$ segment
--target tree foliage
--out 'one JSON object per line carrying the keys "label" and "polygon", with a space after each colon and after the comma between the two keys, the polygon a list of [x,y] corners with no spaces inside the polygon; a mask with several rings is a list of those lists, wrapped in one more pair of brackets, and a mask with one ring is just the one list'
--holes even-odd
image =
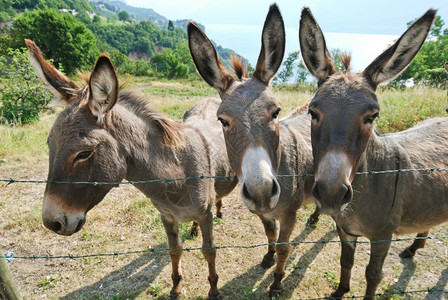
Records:
{"label": "tree foliage", "polygon": [[151,60],[151,64],[155,70],[163,75],[168,78],[183,78],[187,77],[194,67],[193,61],[192,61],[188,47],[186,44],[179,44],[174,50],[172,49],[166,48],[161,52],[154,55]]}
{"label": "tree foliage", "polygon": [[62,65],[65,71],[69,74],[73,74],[76,70],[80,70],[90,68],[95,61],[99,53],[96,43],[96,37],[89,31],[85,25],[70,14],[64,14],[52,9],[38,9],[40,10],[27,11],[21,15],[14,21],[13,26],[9,34],[12,38],[12,48],[16,49],[25,46],[24,41],[25,38],[34,40],[46,57],[52,58],[57,65]]}
{"label": "tree foliage", "polygon": [[16,13],[12,5],[12,0],[1,0],[0,3],[0,22],[8,21],[9,20],[13,18],[16,14]]}
{"label": "tree foliage", "polygon": [[[9,7],[13,13],[15,8],[20,14],[14,22],[12,29],[7,28],[0,32],[0,51],[4,56],[9,48],[18,49],[24,46],[24,38],[33,39],[41,49],[45,57],[53,59],[57,65],[61,65],[70,76],[77,70],[90,69],[100,52],[105,52],[109,53],[119,72],[129,73],[135,75],[153,75],[170,78],[188,77],[196,72],[188,50],[186,29],[187,20],[168,21],[156,24],[149,20],[133,23],[128,22],[131,17],[128,7],[113,3],[103,3],[92,2],[92,7],[86,0],[4,0],[0,4],[0,9],[6,12]],[[229,66],[228,60],[234,52],[216,45],[216,47],[225,64]],[[59,8],[76,9],[76,15],[60,12]],[[92,13],[96,13],[92,18]]]}
{"label": "tree foliage", "polygon": [[[443,29],[445,24],[441,17],[437,16],[430,33],[430,36],[424,44],[419,52],[406,70],[396,79],[398,83],[403,83],[412,78],[415,83],[422,83],[437,86],[444,86],[448,79],[448,73],[445,72],[444,67],[445,62],[448,60],[448,28]],[[409,22],[408,25],[409,26],[414,22]]]}
{"label": "tree foliage", "polygon": [[52,97],[43,85],[40,80],[34,72],[28,58],[28,54],[26,49],[10,49],[6,55],[0,57],[0,123],[19,124],[23,124],[31,122],[39,118],[39,112],[44,108],[46,108]]}
{"label": "tree foliage", "polygon": [[12,7],[15,9],[20,11],[38,9],[43,9],[47,8],[60,9],[64,8],[67,9],[74,9],[79,12],[82,11],[91,11],[92,7],[87,1],[83,0],[12,0]]}
{"label": "tree foliage", "polygon": [[129,21],[127,22],[131,21],[131,19],[129,15],[126,11],[120,11],[118,14],[118,19],[121,21]]}

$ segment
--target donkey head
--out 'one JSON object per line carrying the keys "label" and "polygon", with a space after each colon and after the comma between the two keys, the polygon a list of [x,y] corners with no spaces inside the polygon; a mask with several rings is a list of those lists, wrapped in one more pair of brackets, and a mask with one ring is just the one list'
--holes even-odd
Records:
{"label": "donkey head", "polygon": [[230,164],[240,180],[241,186],[241,197],[248,208],[254,213],[264,213],[273,209],[277,204],[280,193],[280,187],[276,175],[280,161],[279,126],[278,115],[281,109],[279,101],[274,97],[270,89],[270,82],[280,66],[283,58],[285,46],[285,35],[284,24],[279,10],[276,5],[272,5],[267,16],[262,33],[262,45],[256,68],[252,78],[244,78],[242,68],[236,68],[238,79],[233,78],[220,60],[212,43],[201,29],[191,21],[188,26],[189,47],[197,70],[205,81],[219,92],[222,102],[217,112],[219,120],[222,124]]}
{"label": "donkey head", "polygon": [[303,8],[300,24],[299,37],[304,62],[309,70],[318,81],[318,89],[309,106],[309,112],[312,117],[311,135],[315,170],[315,182],[313,190],[313,194],[318,204],[322,206],[323,211],[331,214],[342,210],[353,197],[352,182],[373,131],[373,121],[378,117],[380,109],[375,93],[377,85],[392,79],[405,69],[415,56],[424,42],[432,24],[436,11],[430,10],[410,27],[394,44],[379,56],[361,73],[352,73],[349,69],[349,58],[345,58],[347,71],[337,74],[334,64],[329,54],[322,31],[308,8]]}
{"label": "donkey head", "polygon": [[119,145],[108,129],[113,108],[118,98],[118,82],[114,67],[106,55],[101,55],[98,59],[89,80],[87,87],[79,88],[68,78],[58,71],[44,59],[39,49],[33,41],[26,40],[31,63],[42,81],[55,98],[62,101],[66,107],[59,115],[52,128],[48,137],[49,157],[49,165],[48,182],[45,190],[42,213],[44,225],[59,234],[70,235],[80,230],[85,222],[86,214],[93,206],[99,203],[113,186],[109,185],[102,185],[63,183],[58,182],[118,182],[124,177],[126,170],[126,163],[124,158],[119,155]]}

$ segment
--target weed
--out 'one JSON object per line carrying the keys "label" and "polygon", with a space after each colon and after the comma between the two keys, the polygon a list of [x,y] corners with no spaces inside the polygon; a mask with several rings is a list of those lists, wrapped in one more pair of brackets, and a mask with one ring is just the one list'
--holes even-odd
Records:
{"label": "weed", "polygon": [[151,295],[154,296],[159,296],[161,293],[163,289],[163,286],[159,283],[155,284],[151,284],[149,287],[147,292]]}
{"label": "weed", "polygon": [[331,271],[326,270],[324,273],[324,276],[331,285],[331,287],[336,290],[339,284],[338,276],[334,273]]}
{"label": "weed", "polygon": [[37,286],[46,288],[51,287],[55,287],[61,279],[61,277],[60,276],[56,274],[52,274],[45,277],[45,279],[38,282],[37,281]]}

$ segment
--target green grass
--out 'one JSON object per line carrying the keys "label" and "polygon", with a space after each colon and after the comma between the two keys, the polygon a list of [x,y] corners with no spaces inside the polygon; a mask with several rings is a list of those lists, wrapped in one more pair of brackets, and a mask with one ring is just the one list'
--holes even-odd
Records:
{"label": "green grass", "polygon": [[425,87],[416,87],[402,90],[386,89],[378,91],[377,95],[381,108],[380,117],[376,122],[377,127],[382,133],[401,131],[411,127],[421,121],[432,117],[441,116],[448,116],[445,110],[447,102],[447,96],[446,91],[440,89]]}
{"label": "green grass", "polygon": [[46,142],[50,128],[56,118],[56,114],[46,115],[48,114],[42,116],[40,121],[33,123],[20,126],[18,125],[0,125],[0,165],[5,163],[13,157],[25,156],[27,157],[48,155],[48,149]]}

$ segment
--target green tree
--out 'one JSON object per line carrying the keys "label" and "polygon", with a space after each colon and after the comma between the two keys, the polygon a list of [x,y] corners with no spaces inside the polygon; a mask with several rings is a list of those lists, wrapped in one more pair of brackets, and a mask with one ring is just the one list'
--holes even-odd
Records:
{"label": "green tree", "polygon": [[29,61],[27,50],[25,48],[13,50],[11,48],[6,55],[0,57],[0,68],[1,72],[0,81],[0,123],[19,124],[23,124],[31,122],[39,118],[39,112],[46,107],[52,98],[51,94],[47,91],[34,71]]}
{"label": "green tree", "polygon": [[120,11],[118,14],[118,18],[119,20],[124,22],[126,21],[130,22],[131,20],[129,14],[125,11]]}
{"label": "green tree", "polygon": [[98,13],[93,17],[92,22],[93,23],[97,24],[101,22],[101,15],[102,14]]}
{"label": "green tree", "polygon": [[304,64],[302,60],[300,60],[297,66],[296,73],[296,83],[301,84],[305,84],[309,76],[309,73]]}
{"label": "green tree", "polygon": [[92,21],[90,17],[86,11],[82,11],[77,14],[76,13],[76,18],[83,23],[87,25],[91,24]]}
{"label": "green tree", "polygon": [[154,55],[151,60],[151,64],[157,73],[163,76],[171,79],[174,78],[187,78],[190,73],[194,72],[194,65],[192,61],[191,56],[189,53],[188,46],[185,44],[180,44],[174,49],[164,48],[163,51]]}
{"label": "green tree", "polygon": [[65,71],[69,74],[73,74],[76,70],[90,68],[95,61],[99,53],[96,43],[96,37],[89,31],[85,25],[70,14],[64,14],[52,9],[43,9],[41,10],[27,11],[21,15],[14,21],[13,26],[9,34],[12,39],[12,44],[13,48],[19,48],[24,46],[24,39],[27,38],[35,41],[46,57],[53,59],[56,65],[62,65]]}
{"label": "green tree", "polygon": [[[448,57],[447,55],[448,51],[448,28],[443,29],[445,24],[441,17],[437,16],[430,33],[430,36],[423,45],[422,48],[408,67],[395,81],[402,84],[412,78],[417,85],[418,83],[427,84],[435,86],[444,86],[445,82],[448,81],[448,73],[445,72],[444,65]],[[414,22],[409,22],[408,25],[412,24]]]}
{"label": "green tree", "polygon": [[16,14],[14,9],[12,6],[12,0],[1,0],[0,3],[0,22],[8,21],[9,20],[13,18]]}
{"label": "green tree", "polygon": [[296,52],[291,52],[283,63],[283,64],[277,76],[276,81],[277,82],[284,84],[288,83],[294,75],[295,70],[297,65],[298,65],[298,61],[300,58],[300,51],[294,51]]}
{"label": "green tree", "polygon": [[172,21],[170,20],[169,19],[168,28],[167,26],[168,31],[172,32],[173,30],[174,32],[174,28],[175,29]]}

